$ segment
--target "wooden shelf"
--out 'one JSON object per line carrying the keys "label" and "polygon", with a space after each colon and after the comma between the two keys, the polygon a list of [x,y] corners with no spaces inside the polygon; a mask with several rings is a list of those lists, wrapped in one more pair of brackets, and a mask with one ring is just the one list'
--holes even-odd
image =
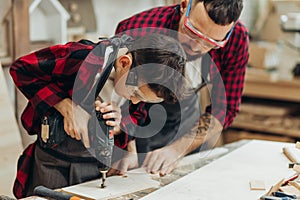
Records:
{"label": "wooden shelf", "polygon": [[[276,74],[271,74],[263,70],[251,68],[248,68],[246,73],[245,86],[243,95],[244,99],[240,108],[240,112],[235,119],[230,130],[236,130],[240,131],[242,130],[252,132],[255,134],[259,134],[264,135],[271,140],[274,140],[268,136],[272,135],[278,137],[286,137],[295,140],[300,138],[299,123],[300,123],[298,113],[297,115],[300,105],[300,78],[295,78],[291,80],[276,79]],[[247,137],[242,135],[239,137]]]}
{"label": "wooden shelf", "polygon": [[275,134],[282,135],[295,138],[300,138],[300,131],[298,130],[293,130],[284,128],[270,127],[263,125],[250,123],[248,122],[239,122],[235,121],[232,126],[233,128],[237,128],[249,130],[254,131],[270,133]]}
{"label": "wooden shelf", "polygon": [[232,129],[225,131],[223,135],[223,140],[227,145],[227,143],[231,143],[237,141],[249,139],[254,140],[252,139],[261,140],[268,140],[282,142],[290,142],[294,143],[296,141],[295,138],[290,137],[281,135],[268,133],[256,132],[244,130],[235,129]]}
{"label": "wooden shelf", "polygon": [[264,98],[271,99],[287,101],[299,102],[300,104],[300,79],[286,80],[272,80],[270,75],[265,72],[264,72],[257,70],[247,69],[245,84],[244,92],[244,96],[260,98]]}

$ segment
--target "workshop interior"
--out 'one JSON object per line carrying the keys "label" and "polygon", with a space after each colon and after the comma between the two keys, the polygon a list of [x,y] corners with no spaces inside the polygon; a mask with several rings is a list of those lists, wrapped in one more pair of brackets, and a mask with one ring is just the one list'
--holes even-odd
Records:
{"label": "workshop interior", "polygon": [[[127,174],[127,180],[107,177],[106,189],[117,187],[122,192],[98,199],[221,199],[214,193],[225,194],[225,199],[240,199],[233,194],[231,198],[227,198],[226,191],[231,183],[231,177],[235,175],[239,176],[242,189],[237,189],[233,180],[231,187],[238,195],[245,195],[243,199],[282,199],[286,198],[295,199],[300,199],[300,184],[297,180],[300,168],[300,145],[296,142],[300,141],[300,0],[244,0],[242,12],[239,19],[243,22],[249,33],[249,57],[245,77],[244,87],[238,112],[232,124],[222,132],[218,139],[208,146],[208,154],[190,155],[193,161],[188,160],[172,173],[163,177],[141,178],[139,170]],[[19,57],[49,46],[85,39],[95,42],[104,37],[112,37],[119,22],[137,13],[151,8],[179,4],[182,0],[154,0],[148,1],[134,0],[0,0],[0,134],[1,138],[0,145],[0,199],[14,199],[13,187],[17,172],[17,162],[24,149],[31,143],[36,140],[36,135],[29,135],[22,125],[21,118],[22,113],[27,104],[27,100],[24,96],[15,86],[9,72],[11,64]],[[39,188],[42,194],[53,193],[55,199],[76,199],[97,199],[97,191],[83,191],[85,187],[93,187],[94,181],[89,184],[83,183],[77,187],[67,187],[59,191],[48,191],[48,188]],[[208,184],[201,189],[192,188],[198,181]],[[140,189],[133,186],[128,189],[120,186],[127,184],[140,185]],[[65,193],[64,197],[56,197],[55,193]],[[259,163],[271,163],[275,163],[261,167]],[[146,181],[150,185],[142,185],[138,181]],[[186,167],[186,163],[193,163],[193,167]],[[214,174],[219,173],[220,177],[213,178]],[[205,157],[210,163],[203,164]],[[250,151],[258,157],[251,157]],[[100,185],[100,178],[96,185]],[[246,156],[250,159],[243,160]],[[189,189],[193,190],[188,194]]]}

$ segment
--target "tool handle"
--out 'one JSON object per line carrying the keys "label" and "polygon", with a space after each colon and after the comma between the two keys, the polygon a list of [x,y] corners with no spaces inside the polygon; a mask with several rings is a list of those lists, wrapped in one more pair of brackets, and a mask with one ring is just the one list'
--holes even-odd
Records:
{"label": "tool handle", "polygon": [[33,193],[34,194],[43,197],[50,198],[58,200],[80,200],[81,198],[71,195],[66,193],[60,192],[55,191],[44,186],[38,186],[34,188]]}
{"label": "tool handle", "polygon": [[[105,119],[103,119],[103,114],[99,111],[95,111],[96,113],[97,120],[100,126],[100,130],[94,132],[93,145],[95,149],[96,158],[100,161],[99,166],[100,170],[104,171],[109,169],[108,168],[111,166],[112,154],[114,143],[114,136],[112,132],[112,131],[114,127],[110,126],[107,125]],[[114,119],[109,119],[112,120]]]}

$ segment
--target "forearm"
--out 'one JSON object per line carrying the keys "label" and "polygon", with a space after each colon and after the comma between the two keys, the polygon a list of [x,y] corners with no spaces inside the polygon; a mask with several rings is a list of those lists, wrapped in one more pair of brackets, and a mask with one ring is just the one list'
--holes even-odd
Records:
{"label": "forearm", "polygon": [[135,140],[132,140],[128,142],[127,147],[127,151],[131,153],[137,153],[136,144]]}
{"label": "forearm", "polygon": [[197,148],[201,145],[206,141],[213,137],[218,136],[220,135],[223,128],[220,122],[214,117],[208,113],[206,113],[200,117],[199,121],[195,123],[194,127],[187,133],[182,137],[174,142],[174,143],[170,144],[170,147],[176,148],[179,153],[180,153],[180,157],[183,157]]}
{"label": "forearm", "polygon": [[71,99],[70,98],[66,98],[64,99],[53,106],[56,110],[60,112],[64,117],[71,116],[72,112],[71,113],[72,109],[72,104],[73,104]]}

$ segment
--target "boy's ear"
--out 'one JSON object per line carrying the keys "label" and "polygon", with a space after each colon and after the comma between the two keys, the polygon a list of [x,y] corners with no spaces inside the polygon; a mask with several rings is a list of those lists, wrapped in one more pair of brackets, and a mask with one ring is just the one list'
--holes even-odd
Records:
{"label": "boy's ear", "polygon": [[186,10],[189,2],[189,0],[181,0],[180,5],[180,12],[183,14],[185,10],[185,8]]}
{"label": "boy's ear", "polygon": [[116,67],[122,69],[130,69],[130,68],[132,64],[132,60],[131,55],[130,57],[127,53],[126,55],[123,55],[117,58],[116,63]]}

